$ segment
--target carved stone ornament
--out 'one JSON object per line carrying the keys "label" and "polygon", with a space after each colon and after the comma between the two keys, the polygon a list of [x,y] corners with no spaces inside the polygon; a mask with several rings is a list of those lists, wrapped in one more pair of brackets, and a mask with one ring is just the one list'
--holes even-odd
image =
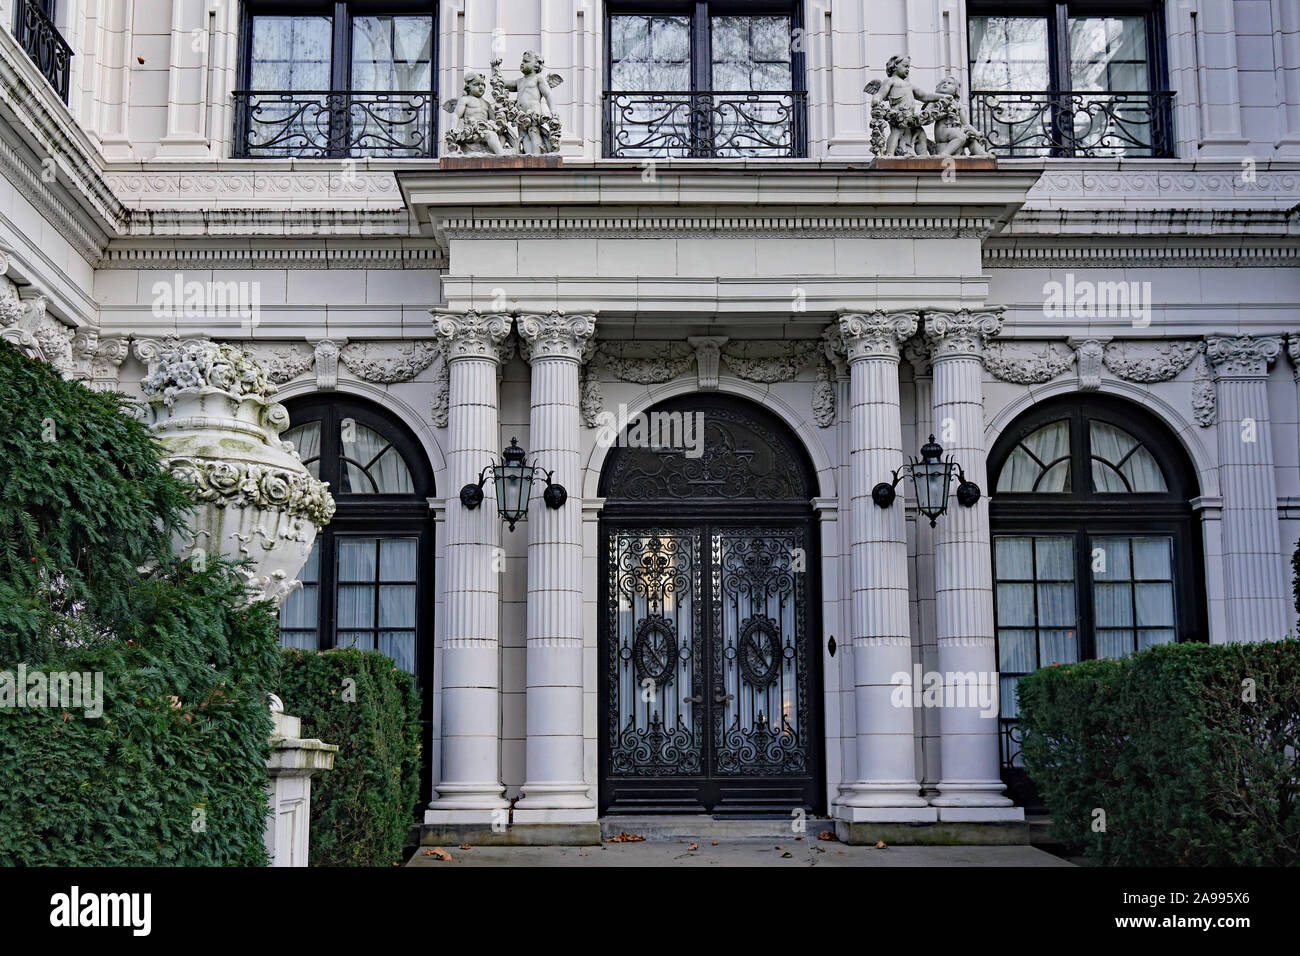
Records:
{"label": "carved stone ornament", "polygon": [[1299,384],[1300,382],[1300,334],[1294,333],[1289,333],[1286,337],[1286,348],[1288,356],[1292,364],[1294,376]]}
{"label": "carved stone ornament", "polygon": [[438,363],[434,375],[432,390],[430,410],[431,421],[435,427],[444,428],[448,426],[449,416],[450,386],[450,367],[446,359],[445,350],[445,343],[438,341],[437,345],[438,351]]}
{"label": "carved stone ornament", "polygon": [[245,353],[264,367],[270,380],[278,385],[282,385],[308,372],[315,362],[315,354],[311,346],[304,342],[263,343],[245,343],[240,346]]}
{"label": "carved stone ornament", "polygon": [[1001,331],[1003,308],[991,310],[925,311],[925,337],[931,348],[932,361],[953,357],[981,358],[988,340]]}
{"label": "carved stone ornament", "polygon": [[585,428],[598,428],[601,424],[601,416],[603,409],[603,396],[598,376],[593,362],[582,366],[580,374],[580,387],[579,409]]}
{"label": "carved stone ornament", "polygon": [[1058,343],[1016,341],[991,343],[985,348],[984,365],[996,379],[1009,383],[1023,385],[1040,384],[1051,380],[1069,370],[1076,360],[1075,352]]}
{"label": "carved stone ornament", "polygon": [[[0,270],[0,338],[10,343],[30,357],[47,362],[67,378],[86,375],[95,343],[86,337],[94,331],[73,329],[47,313],[47,297],[33,293],[31,285],[20,290],[12,280],[1,273],[8,268],[8,257],[3,257],[4,270]],[[74,355],[74,339],[80,335],[79,354]]]}
{"label": "carved stone ornament", "polygon": [[[893,56],[887,62],[885,80],[872,79],[863,90],[871,96],[870,121],[871,150],[876,156],[895,157],[974,155],[990,156],[985,134],[973,126],[961,101],[959,81],[951,75],[944,77],[933,92],[924,91],[908,81],[912,62],[908,56]],[[933,138],[927,136],[925,127],[933,124]]]}
{"label": "carved stone ornament", "polygon": [[823,343],[819,340],[776,340],[772,341],[745,340],[727,342],[722,348],[721,356],[732,375],[745,380],[763,384],[793,381],[804,368],[819,362],[823,357]]}
{"label": "carved stone ornament", "polygon": [[197,505],[188,533],[172,543],[180,555],[196,557],[208,553],[254,562],[247,573],[250,598],[280,601],[293,589],[293,579],[306,561],[319,528],[329,522],[336,508],[326,485],[309,474],[291,443],[278,438],[290,422],[286,409],[272,399],[277,389],[265,370],[236,346],[195,339],[183,341],[173,338],[142,349],[154,361],[150,374],[140,383],[146,397],[148,425],[164,448],[163,466],[185,484]]}
{"label": "carved stone ornament", "polygon": [[587,314],[569,315],[559,309],[546,314],[522,314],[517,317],[516,324],[521,342],[521,353],[524,359],[532,363],[540,359],[559,358],[581,361],[589,349],[596,327],[594,316]]}
{"label": "carved stone ornament", "polygon": [[621,381],[637,384],[660,384],[671,380],[685,373],[695,361],[695,352],[688,344],[680,342],[643,342],[602,342],[598,344],[594,360],[600,368],[607,369],[611,375]]}
{"label": "carved stone ornament", "polygon": [[823,363],[818,370],[817,381],[813,389],[812,405],[814,420],[818,427],[827,428],[834,424],[836,419],[836,387],[832,377],[833,370],[829,363]]}
{"label": "carved stone ornament", "polygon": [[1281,351],[1282,344],[1280,336],[1211,336],[1206,337],[1206,355],[1216,377],[1261,377],[1267,375],[1270,366]]}
{"label": "carved stone ornament", "polygon": [[728,341],[727,337],[689,337],[688,342],[695,350],[698,386],[701,391],[713,391],[718,388],[720,371],[721,347]]}
{"label": "carved stone ornament", "polygon": [[337,374],[341,347],[341,343],[330,339],[324,339],[314,344],[313,355],[316,374],[316,385],[318,390],[330,391],[337,388]]}
{"label": "carved stone ornament", "polygon": [[1141,342],[1129,341],[1112,343],[1106,346],[1103,357],[1104,366],[1118,377],[1127,381],[1148,384],[1171,380],[1189,366],[1203,348],[1202,343],[1192,340]]}
{"label": "carved stone ornament", "polygon": [[1193,385],[1192,400],[1192,407],[1194,418],[1200,427],[1207,428],[1215,423],[1217,415],[1217,392],[1208,360],[1203,353],[1198,357],[1196,375]]}
{"label": "carved stone ornament", "polygon": [[549,91],[564,82],[558,74],[546,72],[543,58],[533,50],[523,53],[519,78],[506,79],[501,72],[499,58],[492,61],[490,80],[475,71],[465,74],[461,97],[445,101],[441,107],[455,118],[455,123],[445,136],[448,153],[452,155],[541,155],[559,153],[562,129]]}
{"label": "carved stone ornament", "polygon": [[365,381],[382,384],[392,384],[411,380],[431,364],[438,353],[436,343],[429,341],[418,341],[406,342],[395,341],[391,342],[354,342],[343,347],[339,354],[339,361],[352,373]]}
{"label": "carved stone ornament", "polygon": [[464,358],[489,359],[499,363],[505,361],[512,350],[506,343],[512,324],[510,316],[502,311],[485,314],[473,309],[462,312],[452,313],[435,313],[435,325],[438,338],[443,344],[444,354],[449,362]]}
{"label": "carved stone ornament", "polygon": [[838,326],[844,350],[850,364],[866,358],[889,358],[897,361],[900,356],[900,344],[916,333],[919,321],[919,314],[913,311],[891,312],[876,310],[869,313],[846,313],[839,315]]}

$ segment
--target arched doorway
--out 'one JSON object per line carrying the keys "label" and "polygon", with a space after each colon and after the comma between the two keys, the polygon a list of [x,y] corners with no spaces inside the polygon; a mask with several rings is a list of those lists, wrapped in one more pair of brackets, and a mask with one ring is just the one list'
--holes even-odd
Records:
{"label": "arched doorway", "polygon": [[752,402],[716,395],[671,398],[634,418],[611,449],[601,474],[599,661],[600,804],[602,812],[788,812],[794,807],[823,811],[819,633],[818,538],[813,516],[814,473],[800,442],[782,421]]}
{"label": "arched doorway", "polygon": [[1021,676],[1043,666],[1127,655],[1155,644],[1206,639],[1202,537],[1190,502],[1198,493],[1195,470],[1173,433],[1156,417],[1136,404],[1105,396],[1065,395],[1040,403],[1016,418],[1000,435],[989,456],[990,522],[992,531],[996,634],[999,661],[1003,777],[1017,802],[1037,801],[1021,766],[1015,685]]}

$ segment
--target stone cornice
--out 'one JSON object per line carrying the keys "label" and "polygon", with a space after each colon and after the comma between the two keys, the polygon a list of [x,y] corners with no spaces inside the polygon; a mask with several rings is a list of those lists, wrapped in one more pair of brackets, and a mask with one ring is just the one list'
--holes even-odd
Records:
{"label": "stone cornice", "polygon": [[844,313],[838,319],[838,329],[849,364],[870,358],[886,358],[898,362],[900,355],[900,344],[914,335],[917,330],[920,316],[916,311],[894,312],[875,310],[869,313]]}
{"label": "stone cornice", "polygon": [[511,317],[505,313],[492,313],[484,314],[472,309],[461,312],[435,312],[435,326],[438,339],[443,343],[447,362],[451,363],[461,359],[486,359],[495,362],[501,362],[505,355],[505,343],[511,329]]}
{"label": "stone cornice", "polygon": [[1300,241],[1284,238],[1273,241],[1251,237],[1182,238],[1176,245],[1168,240],[1148,240],[1139,235],[1118,243],[1113,236],[1097,237],[1095,244],[1085,240],[1033,239],[999,236],[989,240],[982,250],[983,265],[988,268],[1139,267],[1294,267],[1300,264]]}
{"label": "stone cornice", "polygon": [[555,310],[545,314],[522,314],[517,317],[516,324],[522,345],[521,352],[523,358],[531,363],[547,359],[565,359],[579,362],[590,352],[596,328],[595,316],[587,314],[569,315],[562,311]]}
{"label": "stone cornice", "polygon": [[925,337],[931,348],[932,361],[961,357],[981,358],[987,341],[1001,331],[1003,309],[975,310],[963,309],[955,311],[925,310]]}
{"label": "stone cornice", "polygon": [[182,270],[187,269],[444,269],[447,263],[444,251],[429,239],[391,239],[331,238],[323,244],[317,239],[296,243],[291,240],[266,240],[264,244],[215,244],[210,240],[170,243],[166,245],[133,245],[114,241],[94,265],[98,269]]}
{"label": "stone cornice", "polygon": [[1269,368],[1282,349],[1282,336],[1240,336],[1211,334],[1206,337],[1206,356],[1217,379],[1250,378],[1262,378],[1268,375]]}
{"label": "stone cornice", "polygon": [[626,215],[555,216],[551,215],[451,216],[439,220],[437,233],[445,239],[485,238],[500,239],[587,238],[662,238],[717,237],[720,232],[728,238],[790,237],[795,238],[986,238],[1000,223],[998,217],[909,215],[901,212],[896,215],[781,215],[731,216],[719,213],[708,215]]}

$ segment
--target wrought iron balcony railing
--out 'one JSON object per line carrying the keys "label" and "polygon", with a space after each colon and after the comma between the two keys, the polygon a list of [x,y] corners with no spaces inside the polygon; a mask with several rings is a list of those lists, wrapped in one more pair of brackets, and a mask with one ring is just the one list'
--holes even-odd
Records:
{"label": "wrought iron balcony railing", "polygon": [[1014,92],[974,91],[971,95],[972,124],[986,134],[991,152],[1001,157],[1165,158],[1173,156],[1172,115],[1173,91],[1046,92]]}
{"label": "wrought iron balcony railing", "polygon": [[238,158],[294,157],[301,158],[408,158],[433,157],[436,151],[435,95],[431,92],[281,91],[235,91],[234,155]]}
{"label": "wrought iron balcony railing", "polygon": [[72,50],[45,12],[38,0],[16,0],[14,33],[19,43],[35,63],[62,100],[67,104],[69,96],[70,65],[73,54]]}
{"label": "wrought iron balcony railing", "polygon": [[605,94],[604,150],[606,158],[793,158],[806,156],[806,93],[797,91],[729,92],[650,92],[610,92]]}

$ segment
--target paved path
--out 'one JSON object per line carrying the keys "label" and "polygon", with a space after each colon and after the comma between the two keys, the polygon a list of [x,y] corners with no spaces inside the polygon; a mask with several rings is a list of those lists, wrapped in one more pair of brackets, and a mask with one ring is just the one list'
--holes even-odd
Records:
{"label": "paved path", "polygon": [[887,847],[848,846],[835,842],[790,838],[786,841],[761,839],[721,839],[715,847],[710,840],[695,841],[698,849],[690,849],[691,841],[652,841],[585,847],[516,847],[482,846],[463,850],[453,845],[444,848],[453,858],[444,862],[421,847],[407,865],[445,867],[474,866],[646,867],[657,866],[732,866],[811,867],[899,866],[912,867],[1022,866],[1067,867],[1073,864],[1031,846]]}

